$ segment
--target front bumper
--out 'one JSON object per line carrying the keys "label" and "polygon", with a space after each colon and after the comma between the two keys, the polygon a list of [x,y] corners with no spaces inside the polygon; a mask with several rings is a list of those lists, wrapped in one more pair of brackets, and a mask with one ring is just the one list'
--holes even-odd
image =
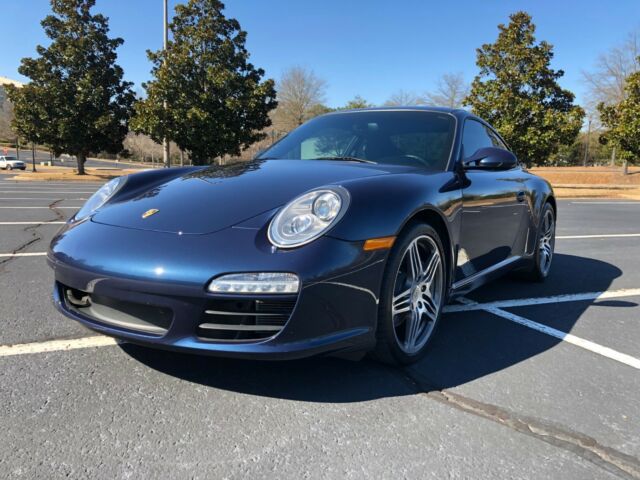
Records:
{"label": "front bumper", "polygon": [[[52,242],[48,258],[55,273],[54,303],[61,312],[98,332],[132,342],[167,349],[234,357],[276,359],[298,358],[322,353],[366,350],[374,346],[379,292],[387,251],[363,252],[361,242],[351,242],[325,237],[298,249],[278,250],[270,246],[262,229],[232,228],[208,235],[182,235],[114,227],[87,221],[73,226],[65,226]],[[269,305],[275,300],[284,316],[266,318],[256,313],[245,317],[281,321],[281,330],[256,339],[254,335],[228,335],[223,338],[210,338],[200,326],[208,320],[207,312],[219,310],[218,305],[237,305],[240,311],[252,310],[256,304]],[[261,272],[291,272],[299,275],[301,287],[297,296],[212,294],[205,289],[212,278],[226,273]],[[135,304],[147,312],[162,312],[159,330],[138,327],[130,322],[120,322],[89,315],[72,303],[66,291],[70,289],[94,298],[105,299],[110,306]]]}

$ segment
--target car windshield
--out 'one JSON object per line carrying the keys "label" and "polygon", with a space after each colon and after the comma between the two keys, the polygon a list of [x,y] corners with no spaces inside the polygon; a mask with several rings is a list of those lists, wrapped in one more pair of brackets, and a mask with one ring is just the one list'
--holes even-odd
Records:
{"label": "car windshield", "polygon": [[16,159],[16,157],[11,156],[7,156],[5,157],[4,157],[6,161],[15,161]]}
{"label": "car windshield", "polygon": [[259,159],[289,159],[310,160],[317,159],[359,161],[420,167],[435,171],[443,171],[447,166],[453,142],[455,127],[455,119],[451,114],[427,111],[399,111],[371,110],[324,115],[312,120],[299,127],[260,155]]}

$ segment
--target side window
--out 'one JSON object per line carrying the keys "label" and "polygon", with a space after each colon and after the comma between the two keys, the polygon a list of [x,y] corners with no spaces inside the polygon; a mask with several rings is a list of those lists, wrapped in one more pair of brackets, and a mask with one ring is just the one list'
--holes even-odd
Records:
{"label": "side window", "polygon": [[487,128],[487,134],[490,136],[492,143],[494,147],[503,149],[504,150],[508,150],[508,149],[504,143],[491,129]]}
{"label": "side window", "polygon": [[466,159],[471,156],[479,149],[494,146],[492,139],[490,138],[484,125],[474,120],[469,119],[465,121],[463,135],[463,155]]}

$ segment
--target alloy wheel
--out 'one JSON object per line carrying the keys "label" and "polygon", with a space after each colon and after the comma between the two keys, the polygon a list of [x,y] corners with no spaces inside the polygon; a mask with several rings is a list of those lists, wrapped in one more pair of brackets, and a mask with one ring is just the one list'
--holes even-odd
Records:
{"label": "alloy wheel", "polygon": [[550,268],[554,251],[555,233],[555,224],[553,212],[551,209],[547,209],[544,214],[541,226],[541,232],[539,242],[539,259],[541,272],[546,275]]}
{"label": "alloy wheel", "polygon": [[401,350],[408,354],[415,354],[426,344],[434,329],[443,301],[444,283],[443,264],[439,250],[434,240],[428,236],[424,235],[414,239],[405,250],[396,277],[393,291],[392,312],[393,328],[397,343]]}

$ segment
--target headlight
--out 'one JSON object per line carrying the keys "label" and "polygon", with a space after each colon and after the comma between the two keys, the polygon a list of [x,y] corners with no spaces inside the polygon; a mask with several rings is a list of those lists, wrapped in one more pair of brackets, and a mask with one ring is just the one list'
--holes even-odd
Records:
{"label": "headlight", "polygon": [[105,184],[97,191],[92,195],[78,212],[75,217],[76,220],[81,220],[87,217],[93,213],[107,202],[123,185],[125,183],[126,177],[119,177],[109,181]]}
{"label": "headlight", "polygon": [[307,244],[320,236],[330,229],[344,214],[348,207],[349,201],[349,195],[346,189],[336,186],[315,190],[302,195],[290,202],[278,213],[269,226],[268,235],[271,243],[280,248],[291,248]]}

